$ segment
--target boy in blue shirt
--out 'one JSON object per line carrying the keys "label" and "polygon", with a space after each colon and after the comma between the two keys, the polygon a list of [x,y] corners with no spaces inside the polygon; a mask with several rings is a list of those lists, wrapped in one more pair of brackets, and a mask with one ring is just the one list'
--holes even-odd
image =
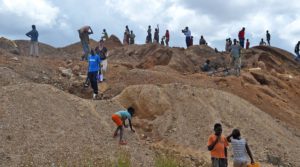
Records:
{"label": "boy in blue shirt", "polygon": [[122,110],[117,112],[112,115],[112,119],[115,123],[117,126],[117,128],[114,133],[113,137],[116,137],[118,133],[119,129],[120,131],[120,137],[119,144],[121,145],[125,145],[128,143],[122,139],[123,137],[123,125],[126,128],[129,126],[125,124],[126,119],[128,119],[130,128],[132,132],[134,132],[136,131],[132,128],[131,119],[134,114],[135,111],[134,108],[130,107],[126,110]]}
{"label": "boy in blue shirt", "polygon": [[91,54],[88,57],[88,78],[91,84],[91,86],[93,90],[93,99],[96,99],[98,95],[98,91],[97,76],[99,69],[100,71],[100,66],[101,60],[99,56],[100,55],[95,54],[95,52],[92,48],[91,50]]}

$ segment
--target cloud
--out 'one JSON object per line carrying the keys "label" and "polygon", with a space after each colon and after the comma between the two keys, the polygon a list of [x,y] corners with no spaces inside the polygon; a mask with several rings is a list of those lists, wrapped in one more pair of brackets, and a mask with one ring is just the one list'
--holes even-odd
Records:
{"label": "cloud", "polygon": [[155,28],[158,23],[160,27],[160,37],[163,35],[166,29],[170,30],[171,39],[170,44],[173,46],[185,46],[184,35],[180,32],[186,25],[190,28],[194,37],[194,44],[197,44],[202,34],[212,47],[216,47],[220,50],[224,50],[224,42],[227,37],[237,38],[238,31],[243,27],[246,27],[246,37],[249,38],[252,44],[258,44],[260,39],[265,37],[265,32],[268,28],[272,36],[271,42],[276,46],[292,51],[295,44],[300,38],[300,16],[298,12],[300,8],[300,3],[296,0],[290,0],[289,2],[274,0],[256,0],[248,1],[232,0],[228,1],[218,0],[207,1],[191,0],[146,0],[142,1],[138,0],[88,0],[80,2],[72,0],[0,0],[0,33],[8,37],[19,38],[24,38],[24,34],[30,29],[31,24],[36,24],[40,34],[41,41],[57,46],[66,45],[78,41],[77,29],[84,25],[89,25],[93,28],[94,33],[91,37],[97,40],[100,38],[102,29],[106,29],[109,34],[115,34],[122,40],[126,24],[135,32],[137,43],[144,43],[148,24]]}
{"label": "cloud", "polygon": [[45,0],[2,0],[1,4],[0,4],[2,11],[1,9],[1,14],[11,14],[15,16],[16,17],[21,17],[27,20],[28,21],[38,24],[42,26],[52,26],[56,24],[59,13],[59,8],[58,8],[54,6],[49,2]]}

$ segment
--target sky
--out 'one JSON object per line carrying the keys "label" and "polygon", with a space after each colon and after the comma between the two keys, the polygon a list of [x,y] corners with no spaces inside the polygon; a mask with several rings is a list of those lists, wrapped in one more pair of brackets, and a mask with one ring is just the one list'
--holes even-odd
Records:
{"label": "sky", "polygon": [[185,38],[181,30],[188,26],[194,37],[194,44],[198,44],[202,34],[210,46],[219,50],[224,50],[226,38],[231,37],[232,39],[237,38],[238,33],[242,27],[246,28],[246,37],[250,40],[251,46],[258,45],[261,38],[266,38],[266,29],[271,33],[271,45],[287,50],[292,52],[296,43],[300,40],[300,5],[299,0],[280,1],[278,0],[206,0],[84,0],[0,0],[0,36],[15,40],[18,39],[28,39],[24,34],[31,30],[31,25],[35,24],[40,35],[38,41],[57,47],[62,47],[79,41],[77,29],[85,25],[90,25],[94,32],[90,37],[96,40],[100,39],[102,31],[105,27],[109,35],[114,34],[122,41],[126,24],[136,35],[136,44],[143,44],[146,38],[148,25],[151,25],[153,30],[158,24],[160,28],[160,38],[164,35],[166,29],[170,30],[170,46],[185,47]]}

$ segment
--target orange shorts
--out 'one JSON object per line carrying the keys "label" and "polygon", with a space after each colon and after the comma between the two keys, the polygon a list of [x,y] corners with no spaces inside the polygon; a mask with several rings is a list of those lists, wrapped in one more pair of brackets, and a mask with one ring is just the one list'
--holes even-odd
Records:
{"label": "orange shorts", "polygon": [[116,124],[118,126],[122,126],[122,121],[119,115],[115,114],[112,115],[112,119]]}

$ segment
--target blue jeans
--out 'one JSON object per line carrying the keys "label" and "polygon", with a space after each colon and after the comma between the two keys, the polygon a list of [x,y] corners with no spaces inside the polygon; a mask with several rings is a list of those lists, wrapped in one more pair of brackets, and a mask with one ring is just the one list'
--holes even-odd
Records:
{"label": "blue jeans", "polygon": [[82,46],[84,54],[84,58],[87,59],[88,53],[89,55],[90,50],[88,42],[84,41],[81,41]]}
{"label": "blue jeans", "polygon": [[243,49],[244,47],[244,39],[239,39],[240,43],[240,45]]}

